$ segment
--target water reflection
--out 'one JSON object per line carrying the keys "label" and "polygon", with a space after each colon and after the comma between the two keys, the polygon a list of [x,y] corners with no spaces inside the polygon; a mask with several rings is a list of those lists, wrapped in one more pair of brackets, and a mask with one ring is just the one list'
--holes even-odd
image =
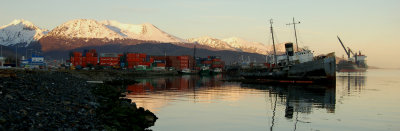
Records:
{"label": "water reflection", "polygon": [[399,120],[398,105],[399,77],[389,73],[377,70],[379,71],[371,71],[364,74],[338,74],[336,80],[336,85],[329,86],[323,85],[268,85],[246,84],[220,81],[226,76],[221,75],[210,77],[191,76],[147,78],[139,79],[140,83],[128,86],[129,94],[127,97],[132,99],[137,105],[153,111],[159,118],[152,130],[269,130],[380,130],[384,129],[393,130],[399,129],[397,125]]}
{"label": "water reflection", "polygon": [[244,84],[240,84],[244,88],[252,88],[262,90],[267,90],[269,97],[278,97],[281,104],[286,105],[286,113],[285,117],[289,118],[293,118],[293,111],[297,112],[306,113],[311,113],[311,108],[325,108],[328,113],[334,113],[335,109],[335,102],[336,98],[335,87],[334,85],[310,85],[306,86],[298,85],[268,85]]}
{"label": "water reflection", "polygon": [[340,73],[337,78],[338,83],[340,83],[340,87],[346,89],[347,89],[347,94],[350,94],[354,92],[360,92],[365,86],[366,78],[366,74],[364,73]]}
{"label": "water reflection", "polygon": [[335,85],[306,85],[308,86],[300,85],[272,85],[250,84],[241,84],[241,87],[246,88],[250,88],[262,90],[266,90],[271,101],[272,113],[270,130],[272,131],[275,124],[276,105],[277,103],[285,106],[284,117],[288,119],[293,119],[293,115],[296,114],[294,128],[296,131],[298,121],[300,121],[298,117],[299,113],[311,114],[313,108],[321,108],[326,109],[327,113],[335,113],[336,95],[336,90]]}
{"label": "water reflection", "polygon": [[147,78],[140,78],[136,80],[140,82],[138,83],[133,85],[129,85],[127,88],[129,96],[130,95],[142,95],[148,93],[152,93],[170,91],[188,92],[195,91],[195,88],[208,88],[217,87],[221,86],[224,83],[221,81],[222,75],[218,75],[211,77],[203,77],[195,75],[194,76],[186,75],[188,76],[177,77],[179,76],[171,77]]}
{"label": "water reflection", "polygon": [[194,103],[199,102],[211,102],[214,96],[219,93],[218,89],[213,89],[217,87],[221,87],[224,83],[223,81],[219,81],[222,79],[222,75],[209,76],[186,75],[182,76],[166,77],[144,78],[138,79],[139,83],[127,86],[128,93],[127,97],[135,101],[137,105],[148,109],[157,112],[159,108],[168,104],[168,102],[179,101],[193,101]]}
{"label": "water reflection", "polygon": [[310,85],[306,86],[286,85],[277,85],[245,84],[225,82],[221,81],[224,76],[220,75],[208,77],[194,76],[171,77],[149,78],[138,79],[139,83],[127,87],[128,91],[129,91],[127,97],[135,101],[137,105],[156,112],[161,108],[169,104],[172,104],[181,101],[190,101],[194,103],[200,102],[203,103],[212,103],[219,100],[228,101],[236,101],[245,95],[242,94],[263,94],[265,100],[270,99],[267,103],[271,104],[272,110],[272,124],[273,126],[276,109],[276,104],[285,105],[284,116],[285,118],[292,119],[296,113],[296,121],[299,113],[311,114],[313,108],[319,108],[326,109],[328,113],[335,113],[335,102],[336,98],[335,85]]}

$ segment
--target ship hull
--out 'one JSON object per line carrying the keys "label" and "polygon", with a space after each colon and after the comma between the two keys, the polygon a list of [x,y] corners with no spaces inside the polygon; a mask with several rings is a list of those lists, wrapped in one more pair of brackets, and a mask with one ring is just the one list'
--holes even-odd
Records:
{"label": "ship hull", "polygon": [[365,72],[367,69],[365,65],[366,64],[363,64],[364,66],[359,65],[361,66],[359,66],[355,63],[350,61],[346,61],[342,60],[344,61],[340,61],[337,66],[337,71],[340,72]]}
{"label": "ship hull", "polygon": [[244,71],[240,74],[246,79],[265,81],[279,81],[277,82],[284,81],[282,82],[292,81],[294,84],[297,81],[314,82],[318,82],[325,83],[334,82],[336,79],[336,67],[334,54],[326,57],[315,60],[286,67],[282,67],[278,70],[266,69],[255,70],[249,71]]}

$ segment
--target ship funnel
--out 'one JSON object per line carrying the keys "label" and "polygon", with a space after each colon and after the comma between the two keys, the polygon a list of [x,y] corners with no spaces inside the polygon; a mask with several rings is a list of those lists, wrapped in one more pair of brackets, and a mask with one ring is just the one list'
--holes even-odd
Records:
{"label": "ship funnel", "polygon": [[286,54],[289,56],[293,56],[294,55],[293,44],[294,43],[286,43],[285,46]]}

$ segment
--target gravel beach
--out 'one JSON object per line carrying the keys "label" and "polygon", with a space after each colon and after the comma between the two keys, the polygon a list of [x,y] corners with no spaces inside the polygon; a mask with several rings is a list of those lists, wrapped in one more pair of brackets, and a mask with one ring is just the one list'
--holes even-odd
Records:
{"label": "gravel beach", "polygon": [[[131,129],[143,130],[150,126],[152,126],[157,118],[154,114],[141,108],[137,108],[135,104],[120,98],[121,94],[124,90],[113,86],[93,84],[88,84],[85,79],[75,77],[66,72],[36,71],[13,70],[16,76],[4,77],[0,77],[0,130],[93,130],[124,129],[133,130]],[[139,124],[131,122],[125,126],[123,120],[128,118],[137,120]],[[111,112],[118,112],[120,116],[114,116]],[[105,119],[111,119],[111,122]],[[117,125],[123,125],[120,127]]]}

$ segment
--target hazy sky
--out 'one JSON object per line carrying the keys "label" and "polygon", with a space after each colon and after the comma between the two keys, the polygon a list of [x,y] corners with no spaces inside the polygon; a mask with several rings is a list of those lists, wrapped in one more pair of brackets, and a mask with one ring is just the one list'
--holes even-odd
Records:
{"label": "hazy sky", "polygon": [[269,30],[269,19],[273,18],[278,42],[294,41],[293,27],[285,25],[294,18],[302,23],[298,26],[299,46],[306,46],[318,53],[336,52],[337,57],[345,54],[336,37],[338,34],[345,44],[354,50],[360,50],[368,56],[368,65],[383,67],[400,68],[400,60],[396,59],[400,54],[400,47],[398,43],[400,36],[400,0],[288,0],[282,1],[272,0],[151,0],[0,0],[0,25],[5,25],[16,19],[24,19],[32,22],[42,28],[51,29],[69,20],[76,19],[115,20],[124,23],[138,24],[145,23],[151,23],[171,34],[184,39],[203,36],[209,36],[219,38],[225,38],[235,36],[250,41],[260,42],[271,46],[271,40]]}

